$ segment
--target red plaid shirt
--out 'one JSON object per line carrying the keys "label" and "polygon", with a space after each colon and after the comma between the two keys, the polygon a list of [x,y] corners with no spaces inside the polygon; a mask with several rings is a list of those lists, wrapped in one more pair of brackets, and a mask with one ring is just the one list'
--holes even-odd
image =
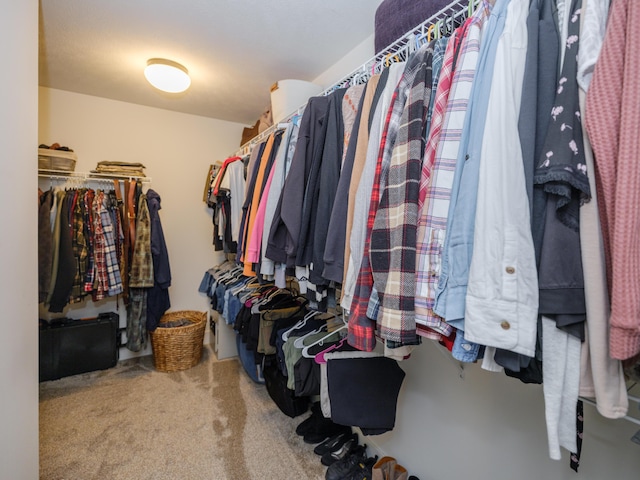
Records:
{"label": "red plaid shirt", "polygon": [[367,221],[367,229],[362,260],[351,306],[351,312],[348,325],[348,344],[362,351],[370,351],[374,349],[376,342],[375,336],[376,322],[366,316],[367,309],[373,286],[373,277],[369,257],[370,237],[373,227],[380,197],[380,182],[382,170],[382,162],[384,157],[391,118],[398,95],[397,87],[392,97],[385,121],[381,138]]}

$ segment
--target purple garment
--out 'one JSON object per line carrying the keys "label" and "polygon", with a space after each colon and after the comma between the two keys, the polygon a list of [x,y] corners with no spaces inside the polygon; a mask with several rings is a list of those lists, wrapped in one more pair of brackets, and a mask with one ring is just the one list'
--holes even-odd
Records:
{"label": "purple garment", "polygon": [[375,17],[375,33],[374,42],[376,54],[380,52],[404,35],[409,31],[434,15],[451,3],[451,0],[424,0],[417,2],[413,0],[383,0],[376,10]]}

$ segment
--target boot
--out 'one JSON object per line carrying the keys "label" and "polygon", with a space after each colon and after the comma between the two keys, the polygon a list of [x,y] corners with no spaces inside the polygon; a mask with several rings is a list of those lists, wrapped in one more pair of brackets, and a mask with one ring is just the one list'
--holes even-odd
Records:
{"label": "boot", "polygon": [[386,456],[378,460],[373,467],[372,472],[372,480],[394,480],[393,473],[397,463],[396,459],[392,457]]}
{"label": "boot", "polygon": [[389,478],[393,480],[407,480],[408,476],[408,472],[407,469],[400,465],[396,464],[394,467],[393,472],[393,476]]}

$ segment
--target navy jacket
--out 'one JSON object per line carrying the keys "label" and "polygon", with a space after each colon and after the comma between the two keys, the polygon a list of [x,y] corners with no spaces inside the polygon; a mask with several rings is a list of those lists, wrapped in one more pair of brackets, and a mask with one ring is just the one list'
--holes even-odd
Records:
{"label": "navy jacket", "polygon": [[171,284],[171,274],[168,253],[159,215],[161,197],[154,190],[149,189],[147,193],[147,200],[151,222],[151,249],[154,271],[154,286],[149,289],[147,297],[147,331],[153,331],[157,327],[161,317],[170,307],[170,302],[168,289]]}

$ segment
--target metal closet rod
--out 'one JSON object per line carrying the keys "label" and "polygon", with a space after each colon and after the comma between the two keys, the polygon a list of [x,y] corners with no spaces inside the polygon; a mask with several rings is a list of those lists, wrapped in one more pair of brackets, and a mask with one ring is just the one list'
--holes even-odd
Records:
{"label": "metal closet rod", "polygon": [[[472,11],[481,0],[454,0],[446,6],[410,31],[406,33],[362,65],[322,92],[320,95],[326,96],[338,88],[349,85],[353,79],[357,79],[361,77],[370,75],[372,71],[382,67],[384,63],[396,61],[400,57],[406,57],[417,49],[419,42],[431,36],[431,29],[439,28],[446,25],[446,21],[450,19],[456,19]],[[303,113],[306,103],[286,117],[277,125],[273,125],[241,146],[232,156],[240,156],[248,154],[254,146],[261,142],[276,130],[296,116]]]}
{"label": "metal closet rod", "polygon": [[[640,419],[629,415],[627,415],[623,417],[618,418],[621,420],[625,420],[640,426]],[[595,407],[597,407],[597,402],[594,401],[590,399],[583,397],[579,397],[581,401],[582,401]],[[640,400],[634,397],[636,402]],[[630,401],[633,397],[629,397]]]}

